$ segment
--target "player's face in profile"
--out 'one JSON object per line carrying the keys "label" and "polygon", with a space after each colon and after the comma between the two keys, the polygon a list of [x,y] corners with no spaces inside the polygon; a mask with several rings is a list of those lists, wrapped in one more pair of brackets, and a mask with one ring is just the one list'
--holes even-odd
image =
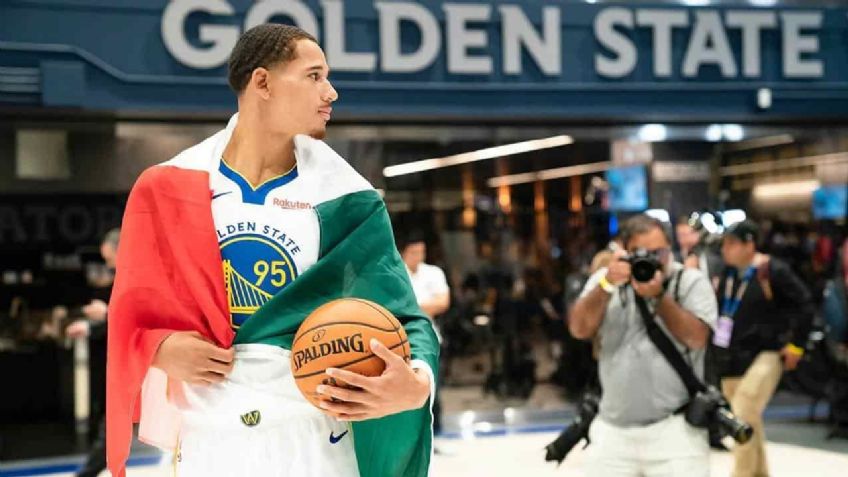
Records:
{"label": "player's face in profile", "polygon": [[269,77],[270,99],[267,119],[272,127],[288,134],[306,134],[318,139],[324,138],[332,110],[331,104],[338,99],[338,95],[328,79],[329,70],[324,53],[317,44],[309,40],[301,40],[297,43],[294,60],[271,69]]}

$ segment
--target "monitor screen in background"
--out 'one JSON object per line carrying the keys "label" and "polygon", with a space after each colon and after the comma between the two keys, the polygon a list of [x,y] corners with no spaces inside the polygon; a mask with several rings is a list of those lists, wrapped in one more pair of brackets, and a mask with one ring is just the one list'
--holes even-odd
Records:
{"label": "monitor screen in background", "polygon": [[606,179],[609,185],[609,210],[617,212],[640,212],[648,209],[647,178],[645,166],[633,166],[631,167],[611,169],[606,172]]}
{"label": "monitor screen in background", "polygon": [[812,208],[814,219],[838,219],[846,217],[848,210],[848,185],[830,185],[820,187],[813,192]]}

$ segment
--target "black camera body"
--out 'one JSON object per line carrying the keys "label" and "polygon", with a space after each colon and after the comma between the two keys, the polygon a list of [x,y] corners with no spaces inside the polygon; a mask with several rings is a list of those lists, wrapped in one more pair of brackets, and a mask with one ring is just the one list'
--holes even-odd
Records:
{"label": "black camera body", "polygon": [[753,428],[747,423],[737,418],[730,410],[729,404],[718,389],[710,385],[705,391],[697,393],[691,400],[686,410],[685,419],[690,425],[700,428],[708,428],[712,425],[716,425],[722,437],[730,435],[738,444],[743,444],[749,441],[753,434]]}
{"label": "black camera body", "polygon": [[580,403],[578,410],[578,414],[574,419],[557,438],[556,440],[546,446],[546,461],[555,461],[560,465],[566,456],[582,439],[586,439],[588,447],[589,441],[589,429],[598,412],[601,397],[599,393],[590,391],[585,393]]}
{"label": "black camera body", "polygon": [[656,254],[650,252],[644,249],[638,249],[632,254],[621,259],[631,264],[631,274],[636,281],[643,282],[650,282],[654,277],[657,271],[662,268],[662,264]]}

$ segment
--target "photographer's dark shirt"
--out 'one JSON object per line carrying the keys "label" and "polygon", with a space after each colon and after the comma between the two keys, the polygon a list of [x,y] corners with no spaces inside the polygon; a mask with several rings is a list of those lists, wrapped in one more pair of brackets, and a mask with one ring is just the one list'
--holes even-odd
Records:
{"label": "photographer's dark shirt", "polygon": [[[721,377],[742,376],[758,354],[763,351],[777,351],[789,342],[801,347],[805,346],[814,314],[814,307],[809,290],[787,264],[779,259],[770,258],[768,280],[772,290],[772,299],[768,300],[763,290],[763,283],[756,277],[750,281],[741,301],[738,312],[732,317],[734,323],[731,338],[730,347],[726,349],[714,347],[717,371]],[[718,298],[720,305],[724,298],[729,269],[723,275],[718,288]],[[737,279],[731,296],[735,296],[741,281]]]}

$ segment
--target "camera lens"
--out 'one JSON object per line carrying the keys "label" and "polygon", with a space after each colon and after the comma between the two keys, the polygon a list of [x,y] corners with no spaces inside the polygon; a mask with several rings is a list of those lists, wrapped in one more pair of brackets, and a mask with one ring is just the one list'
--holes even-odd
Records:
{"label": "camera lens", "polygon": [[745,422],[738,419],[733,413],[726,409],[722,408],[718,408],[716,411],[716,416],[721,427],[725,430],[727,434],[733,437],[735,441],[741,444],[747,443],[751,438],[753,434],[753,428]]}
{"label": "camera lens", "polygon": [[560,464],[569,452],[584,438],[583,431],[581,427],[581,423],[579,419],[574,422],[572,422],[560,436],[553,442],[546,447],[546,461],[555,461]]}
{"label": "camera lens", "polygon": [[656,272],[657,268],[655,265],[648,260],[641,259],[634,262],[632,269],[632,274],[635,280],[642,282],[648,282],[652,280]]}
{"label": "camera lens", "polygon": [[643,249],[637,249],[631,256],[626,259],[631,265],[631,274],[636,281],[643,282],[649,282],[654,278],[656,271],[660,269],[661,265],[656,253]]}

